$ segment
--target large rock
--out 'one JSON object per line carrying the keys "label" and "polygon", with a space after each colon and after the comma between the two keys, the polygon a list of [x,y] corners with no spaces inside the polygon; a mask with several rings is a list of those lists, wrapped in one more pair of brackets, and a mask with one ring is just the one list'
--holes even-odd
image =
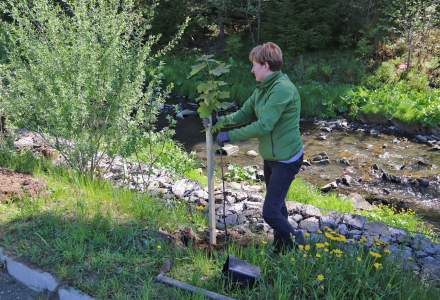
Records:
{"label": "large rock", "polygon": [[181,180],[176,181],[171,188],[174,195],[179,198],[182,198],[186,196],[191,192],[193,191],[195,187],[195,183],[189,180],[185,179],[181,179]]}
{"label": "large rock", "polygon": [[345,224],[357,229],[363,229],[366,222],[366,217],[360,215],[352,214],[345,214],[342,221]]}
{"label": "large rock", "polygon": [[318,219],[314,217],[311,217],[300,221],[299,226],[302,229],[306,230],[310,232],[317,232],[315,231],[319,230],[319,221]]}
{"label": "large rock", "polygon": [[383,234],[387,234],[388,232],[388,228],[384,223],[380,222],[366,222],[364,226],[364,230],[366,233],[366,234],[374,236],[379,236]]}
{"label": "large rock", "polygon": [[355,209],[367,210],[371,210],[375,207],[372,205],[361,196],[360,194],[356,193],[351,193],[348,197],[348,198],[352,203],[352,204]]}

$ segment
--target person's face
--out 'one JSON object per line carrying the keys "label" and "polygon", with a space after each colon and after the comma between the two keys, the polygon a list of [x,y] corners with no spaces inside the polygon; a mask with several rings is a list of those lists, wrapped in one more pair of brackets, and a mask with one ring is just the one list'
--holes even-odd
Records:
{"label": "person's face", "polygon": [[264,80],[265,77],[271,73],[272,73],[270,70],[269,65],[267,62],[263,64],[253,61],[252,66],[251,72],[254,74],[256,81],[260,81]]}

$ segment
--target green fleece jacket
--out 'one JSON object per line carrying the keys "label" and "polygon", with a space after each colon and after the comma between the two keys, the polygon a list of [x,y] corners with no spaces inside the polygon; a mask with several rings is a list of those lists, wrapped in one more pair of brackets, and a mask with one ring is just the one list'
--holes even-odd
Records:
{"label": "green fleece jacket", "polygon": [[219,127],[224,127],[240,125],[246,125],[242,127],[228,131],[231,142],[243,140],[256,137],[259,141],[259,152],[265,160],[288,160],[303,147],[299,128],[300,110],[301,103],[299,94],[297,89],[287,76],[280,71],[277,71],[267,77],[256,85],[256,89],[237,112],[218,118]]}

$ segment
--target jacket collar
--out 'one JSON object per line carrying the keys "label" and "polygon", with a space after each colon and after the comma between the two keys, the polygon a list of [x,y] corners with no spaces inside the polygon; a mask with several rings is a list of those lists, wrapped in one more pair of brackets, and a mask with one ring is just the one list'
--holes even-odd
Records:
{"label": "jacket collar", "polygon": [[264,89],[268,87],[275,81],[283,75],[284,74],[280,71],[276,71],[271,74],[267,76],[264,80],[256,83],[256,87],[259,89]]}

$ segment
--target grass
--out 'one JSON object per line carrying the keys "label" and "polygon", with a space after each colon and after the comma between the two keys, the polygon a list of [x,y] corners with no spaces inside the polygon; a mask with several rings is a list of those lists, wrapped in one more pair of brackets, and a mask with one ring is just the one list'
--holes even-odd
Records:
{"label": "grass", "polygon": [[[323,249],[317,243],[281,256],[272,256],[270,244],[256,242],[246,247],[230,244],[229,253],[262,267],[262,280],[252,289],[224,285],[220,271],[228,253],[223,251],[209,251],[195,247],[177,248],[172,244],[147,235],[147,231],[161,228],[172,232],[182,227],[207,228],[204,216],[189,212],[183,203],[168,208],[157,199],[125,189],[116,188],[107,182],[87,178],[60,168],[52,168],[47,171],[35,170],[37,175],[46,179],[50,194],[39,197],[0,203],[0,221],[1,227],[0,244],[16,255],[54,273],[62,280],[100,299],[204,299],[199,295],[192,295],[180,290],[165,287],[153,281],[165,259],[173,259],[171,276],[192,284],[240,299],[286,299],[292,297],[299,299],[319,299],[323,297],[330,299],[377,298],[435,299],[438,290],[421,282],[411,273],[403,274],[398,266],[385,259],[384,250],[379,247],[375,250],[384,257],[378,260],[359,248],[349,252],[340,249],[340,243],[330,239]],[[380,262],[378,269],[373,266]]]}
{"label": "grass", "polygon": [[290,187],[286,198],[292,200],[302,203],[309,204],[323,209],[324,210],[333,210],[346,213],[356,213],[366,216],[369,221],[379,221],[393,227],[401,228],[413,233],[420,232],[436,240],[437,236],[429,226],[425,224],[421,218],[416,215],[414,211],[411,210],[398,212],[392,208],[385,206],[376,206],[372,211],[355,210],[351,202],[344,198],[338,197],[336,193],[323,194],[317,188],[299,177],[295,179]]}

